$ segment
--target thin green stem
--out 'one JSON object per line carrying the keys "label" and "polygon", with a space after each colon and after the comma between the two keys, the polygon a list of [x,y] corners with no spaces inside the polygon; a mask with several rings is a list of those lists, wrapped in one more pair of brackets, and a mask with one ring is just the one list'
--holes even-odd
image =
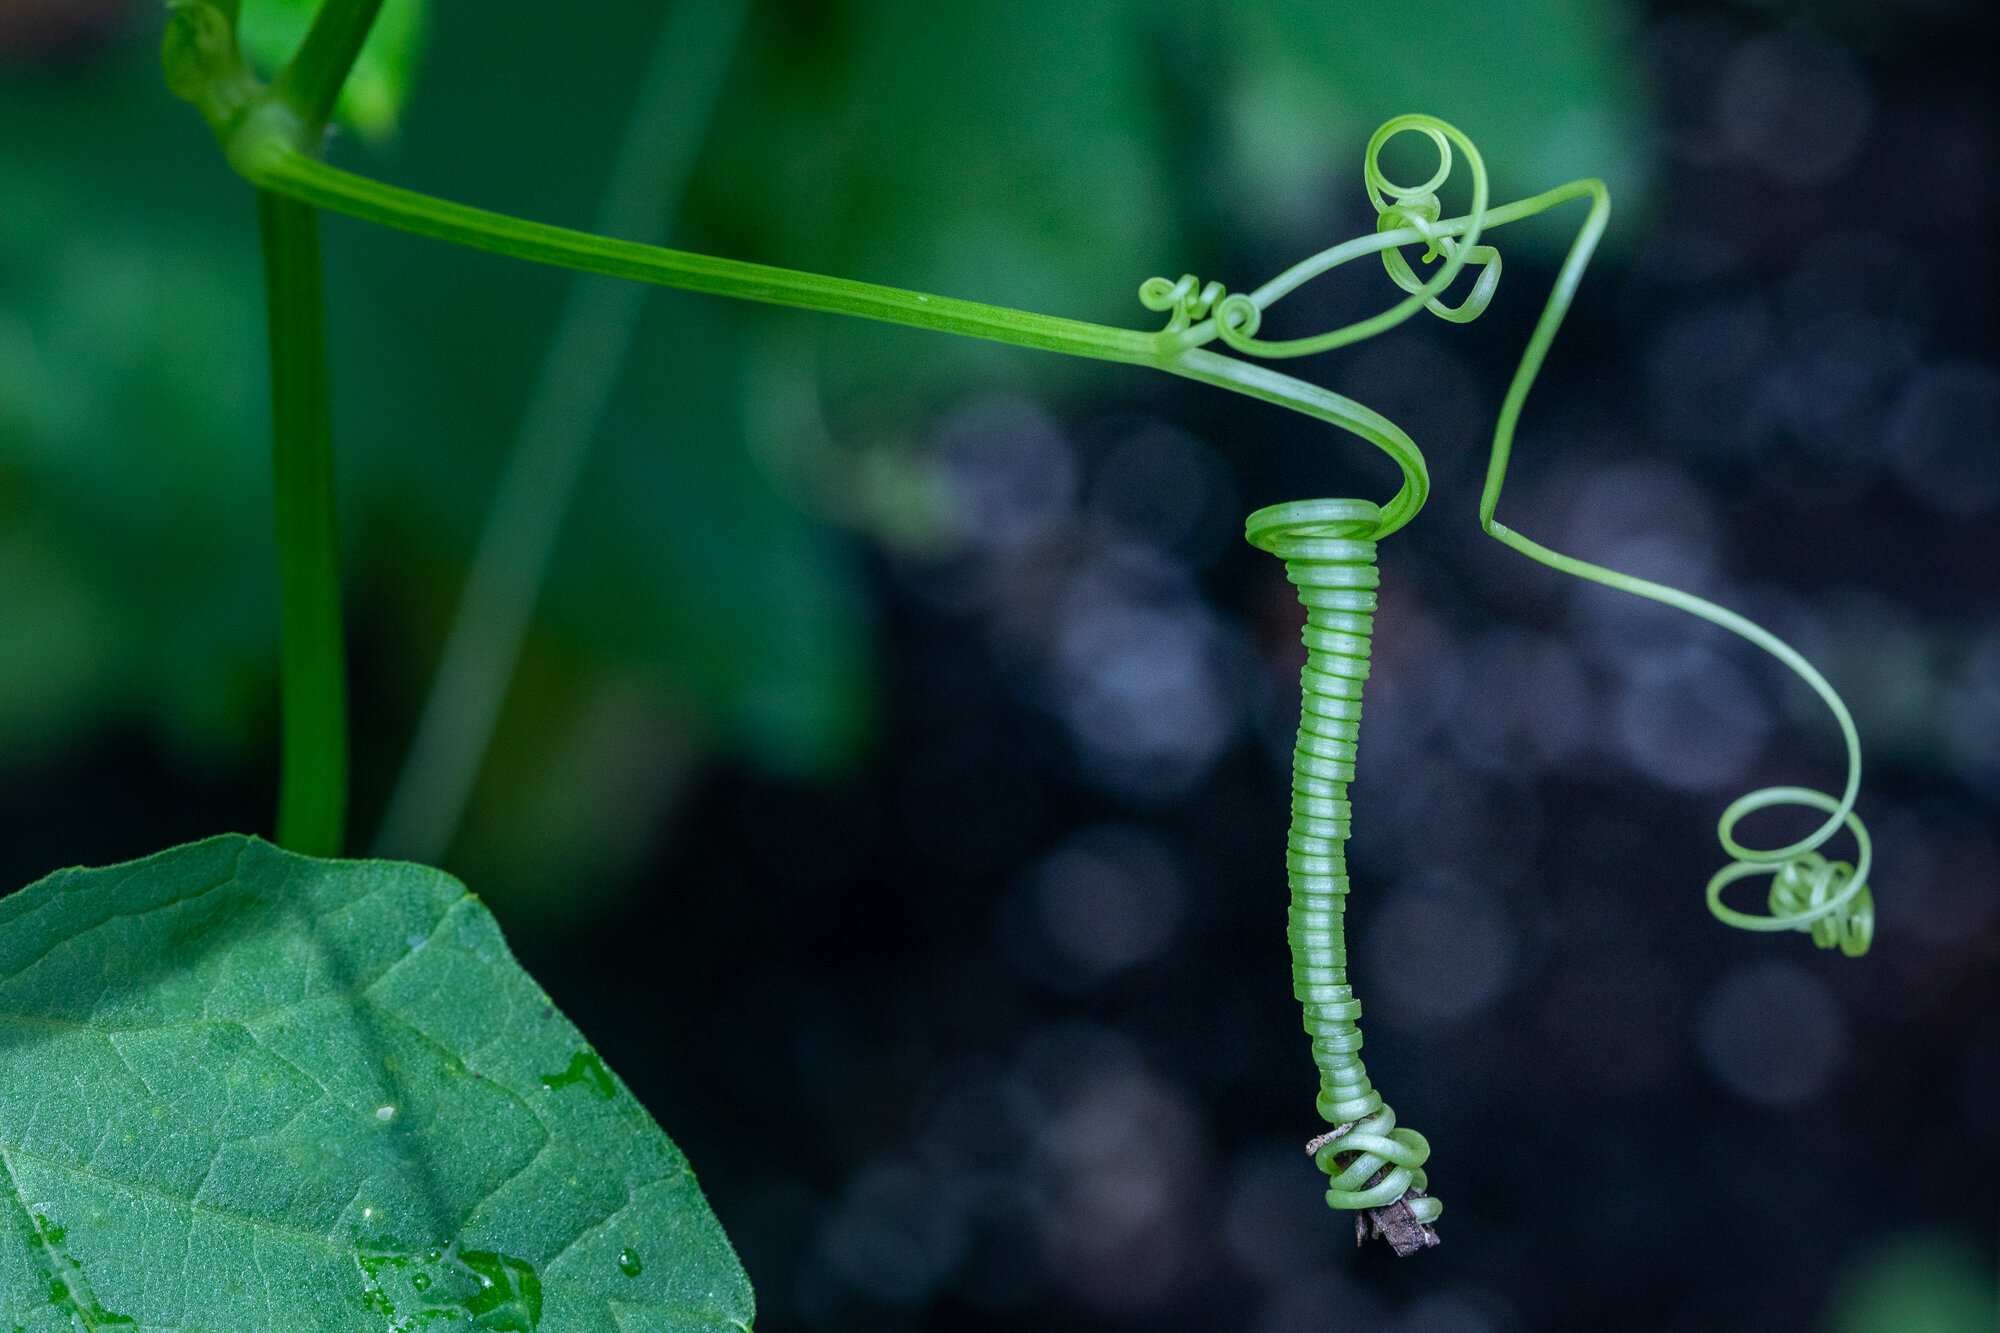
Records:
{"label": "thin green stem", "polygon": [[1516,429],[1526,399],[1573,300],[1584,273],[1609,222],[1609,195],[1601,181],[1584,179],[1537,197],[1545,208],[1586,196],[1592,200],[1588,215],[1571,246],[1512,379],[1497,421],[1479,512],[1481,525],[1492,533],[1493,516],[1504,481]]}
{"label": "thin green stem", "polygon": [[325,0],[300,47],[273,83],[271,94],[286,105],[300,118],[306,144],[315,143],[331,116],[343,85],[384,0]]}
{"label": "thin green stem", "polygon": [[[235,157],[239,168],[263,188],[282,191],[310,203],[424,236],[540,263],[737,298],[865,318],[1041,350],[1161,369],[1290,408],[1352,432],[1388,453],[1403,473],[1403,488],[1383,509],[1377,540],[1405,525],[1422,506],[1430,488],[1421,453],[1403,430],[1358,403],[1277,371],[1202,349],[1223,334],[1215,317],[1193,326],[1153,332],[1129,330],[852,280],[634,243],[502,215],[377,182],[339,170],[273,139],[249,146]],[[1481,231],[1519,221],[1581,195],[1605,196],[1601,182],[1581,181],[1494,209],[1390,230],[1336,246],[1287,270],[1248,297],[1260,310],[1315,276],[1359,256],[1446,237],[1475,239]],[[1443,285],[1435,277],[1421,292],[1365,324],[1372,335],[1413,317]],[[1554,328],[1546,315],[1530,353],[1544,353]],[[1561,290],[1571,291],[1580,272],[1573,254]],[[1589,227],[1584,259],[1603,226],[1598,218]],[[1462,246],[1446,270],[1456,273],[1469,246]]]}
{"label": "thin green stem", "polygon": [[[242,153],[237,164],[256,184],[322,207],[423,236],[534,262],[724,296],[869,319],[1069,355],[1169,369],[1179,353],[1217,339],[1213,320],[1173,333],[1132,330],[848,279],[630,242],[500,214],[370,180],[328,165],[274,141]],[[1294,266],[1255,293],[1259,306],[1267,305],[1313,276],[1348,259],[1426,240],[1415,228],[1400,228],[1351,241]],[[1487,212],[1484,227],[1519,221],[1576,195],[1580,187],[1567,187]],[[1433,223],[1433,235],[1460,236],[1475,224],[1470,216]],[[1395,308],[1393,324],[1405,321],[1422,308],[1407,299]]]}
{"label": "thin green stem", "polygon": [[[449,849],[492,736],[574,488],[639,324],[648,287],[592,274],[576,278],[544,357],[488,514],[425,706],[373,849],[378,856],[436,863]],[[645,240],[664,239],[742,31],[746,0],[678,0],[662,27],[655,55],[635,106],[596,221],[598,232]]]}
{"label": "thin green stem", "polygon": [[315,205],[432,238],[534,262],[695,291],[941,331],[1047,351],[1143,365],[1157,365],[1168,348],[1157,335],[852,280],[641,244],[511,217],[401,189],[344,172],[273,141],[244,153],[237,163],[256,184]]}
{"label": "thin green stem", "polygon": [[[1862,757],[1858,732],[1847,706],[1823,675],[1790,645],[1748,619],[1701,597],[1559,553],[1508,528],[1495,517],[1521,412],[1609,219],[1609,198],[1600,181],[1578,181],[1542,197],[1552,204],[1588,195],[1592,206],[1567,255],[1513,377],[1497,419],[1479,511],[1482,530],[1514,550],[1559,571],[1675,607],[1741,636],[1782,662],[1819,696],[1834,716],[1846,749],[1847,779],[1839,799],[1796,788],[1762,788],[1738,800],[1723,814],[1718,832],[1725,851],[1736,860],[1715,875],[1709,887],[1710,910],[1728,923],[1753,929],[1814,929],[1814,938],[1823,945],[1839,942],[1850,954],[1865,951],[1872,926],[1872,904],[1865,896],[1871,857],[1867,831],[1853,815],[1861,780]],[[1798,875],[1810,871],[1818,849],[1843,826],[1851,828],[1861,849],[1857,863],[1825,900],[1799,910],[1780,910],[1778,900]],[[1744,814],[1786,803],[1827,811],[1827,818],[1805,839],[1774,849],[1750,849],[1735,839],[1735,826]],[[1721,888],[1748,873],[1776,874],[1771,917],[1753,917],[1721,905]],[[1847,918],[1865,914],[1867,925],[1853,925]]]}
{"label": "thin green stem", "polygon": [[338,856],[343,838],[347,789],[346,682],[337,567],[330,408],[324,342],[324,308],[316,214],[312,207],[260,189],[257,196],[265,264],[270,343],[275,507],[282,613],[281,684],[282,750],[277,840],[284,848],[316,856]]}
{"label": "thin green stem", "polygon": [[1399,426],[1380,414],[1351,399],[1267,367],[1201,349],[1187,349],[1158,364],[1166,371],[1300,412],[1354,434],[1388,454],[1402,472],[1403,483],[1396,496],[1381,508],[1381,516],[1374,534],[1376,541],[1408,523],[1426,502],[1431,484],[1421,450]]}
{"label": "thin green stem", "polygon": [[[1283,373],[1199,348],[1217,337],[1213,320],[1191,330],[1148,333],[846,279],[640,244],[501,215],[358,177],[271,141],[237,157],[239,166],[258,184],[310,203],[431,238],[551,265],[737,298],[865,318],[1047,351],[1161,369],[1285,406],[1355,433],[1389,453],[1404,475],[1403,491],[1383,508],[1382,537],[1408,522],[1422,505],[1429,486],[1420,451],[1397,426],[1359,404]],[[1458,236],[1480,224],[1488,228],[1528,217],[1572,195],[1556,191],[1488,212],[1483,225],[1468,217],[1434,222],[1430,234]],[[1428,239],[1414,228],[1398,228],[1338,248],[1339,261]],[[1265,292],[1280,283],[1286,292],[1311,275],[1297,266],[1258,293],[1267,303],[1284,292]],[[1394,323],[1413,316],[1422,306],[1405,300],[1396,308]]]}

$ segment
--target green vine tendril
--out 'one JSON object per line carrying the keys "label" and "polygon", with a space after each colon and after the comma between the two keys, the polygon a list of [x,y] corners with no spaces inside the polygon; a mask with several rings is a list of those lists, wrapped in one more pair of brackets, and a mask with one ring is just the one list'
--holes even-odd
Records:
{"label": "green vine tendril", "polygon": [[[1245,523],[1248,541],[1282,558],[1308,614],[1287,860],[1294,983],[1321,1083],[1316,1109],[1334,1128],[1308,1146],[1330,1183],[1326,1198],[1404,1254],[1433,1243],[1442,1204],[1425,1194],[1428,1145],[1374,1091],[1360,1058],[1359,1005],[1347,980],[1343,920],[1348,883],[1343,856],[1375,605],[1375,546],[1414,518],[1430,492],[1422,451],[1400,427],[1355,401],[1248,360],[1309,356],[1375,336],[1425,311],[1462,323],[1485,312],[1498,290],[1502,257],[1482,239],[1489,231],[1580,198],[1591,203],[1512,378],[1495,429],[1479,517],[1486,533],[1534,560],[1564,572],[1683,609],[1752,641],[1797,673],[1831,708],[1847,746],[1848,778],[1839,798],[1796,786],[1759,789],[1732,802],[1720,816],[1719,839],[1731,860],[1707,884],[1709,909],[1724,923],[1755,931],[1804,930],[1820,945],[1858,956],[1872,940],[1871,843],[1854,809],[1860,778],[1859,739],[1847,708],[1823,677],[1790,646],[1740,615],[1693,595],[1560,554],[1512,531],[1495,518],[1517,423],[1526,398],[1608,221],[1609,199],[1601,181],[1585,179],[1493,208],[1484,161],[1468,137],[1434,116],[1399,115],[1376,130],[1364,154],[1364,186],[1377,214],[1377,230],[1312,255],[1247,294],[1190,276],[1148,279],[1138,291],[1144,307],[1169,316],[1163,329],[1147,333],[592,235],[497,214],[383,184],[331,167],[316,157],[318,126],[377,0],[329,0],[295,68],[266,89],[246,71],[236,50],[231,0],[175,0],[163,52],[170,87],[202,111],[238,172],[262,190],[433,238],[560,267],[1163,370],[1298,411],[1373,444],[1397,463],[1403,482],[1386,505],[1355,499],[1295,501],[1258,510]],[[1404,299],[1376,315],[1318,335],[1275,341],[1257,338],[1267,310],[1305,283],[1361,256],[1377,254]],[[1828,816],[1806,839],[1770,850],[1747,847],[1735,834],[1744,817],[1778,806],[1805,806]],[[1434,174],[1414,187],[1392,182],[1379,165],[1383,146],[1406,131],[1427,136],[1439,153]],[[1456,148],[1470,172],[1470,210],[1447,219],[1437,193],[1452,177]],[[1730,884],[1769,874],[1765,913],[1745,912],[1722,901]],[[1830,861],[1820,850],[1843,827],[1857,840],[1856,862]],[[1478,273],[1457,306],[1442,298],[1470,265]],[[1421,244],[1419,264],[1436,267],[1422,278],[1400,249]]]}
{"label": "green vine tendril", "polygon": [[[1853,807],[1861,778],[1858,735],[1844,704],[1816,669],[1770,632],[1703,598],[1562,555],[1517,534],[1494,519],[1521,408],[1608,220],[1608,197],[1600,181],[1579,181],[1515,205],[1489,212],[1487,171],[1476,147],[1450,124],[1411,114],[1386,121],[1366,146],[1363,181],[1378,216],[1376,240],[1395,238],[1389,248],[1351,241],[1303,261],[1252,293],[1231,295],[1217,281],[1149,279],[1138,294],[1146,308],[1170,315],[1163,332],[1191,347],[1216,338],[1239,353],[1272,358],[1308,355],[1352,343],[1400,323],[1421,308],[1452,322],[1470,322],[1490,306],[1503,268],[1499,252],[1478,242],[1484,229],[1584,196],[1592,203],[1514,375],[1495,430],[1480,518],[1486,533],[1550,567],[1686,610],[1747,638],[1799,674],[1831,708],[1847,745],[1848,779],[1840,799],[1799,787],[1764,787],[1729,804],[1718,825],[1721,844],[1732,860],[1708,882],[1707,903],[1717,919],[1748,930],[1805,930],[1819,945],[1859,956],[1872,940],[1871,842]],[[1343,923],[1348,881],[1343,853],[1352,815],[1346,789],[1354,770],[1375,603],[1375,544],[1421,503],[1409,482],[1385,510],[1363,500],[1304,500],[1260,509],[1246,520],[1246,539],[1282,559],[1307,611],[1301,718],[1296,748],[1287,865],[1292,897],[1288,928],[1294,979],[1322,1084],[1316,1109],[1335,1129],[1309,1145],[1329,1179],[1329,1205],[1370,1212],[1373,1228],[1403,1253],[1434,1243],[1441,1203],[1425,1195],[1428,1144],[1420,1134],[1402,1127],[1370,1083],[1360,1056],[1359,1005],[1347,980]],[[1319,335],[1275,342],[1256,339],[1266,309],[1306,281],[1372,251],[1407,298],[1383,313]],[[1754,812],[1787,804],[1825,811],[1828,817],[1809,837],[1774,850],[1748,847],[1735,836],[1740,821]],[[1425,134],[1438,149],[1432,177],[1415,186],[1393,183],[1379,165],[1382,147],[1404,131]],[[1437,191],[1452,176],[1454,145],[1463,153],[1471,176],[1472,205],[1466,216],[1444,221]],[[1724,904],[1723,890],[1742,878],[1772,876],[1763,915]],[[1857,840],[1857,863],[1830,861],[1819,849],[1844,826]],[[1469,293],[1456,307],[1439,298],[1470,264],[1480,269]],[[1396,246],[1421,242],[1431,275],[1420,279]]]}

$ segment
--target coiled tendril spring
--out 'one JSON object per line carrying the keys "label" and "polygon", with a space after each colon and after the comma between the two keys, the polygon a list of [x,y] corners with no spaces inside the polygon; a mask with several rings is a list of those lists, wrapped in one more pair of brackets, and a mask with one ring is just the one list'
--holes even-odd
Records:
{"label": "coiled tendril spring", "polygon": [[1291,822],[1286,859],[1291,896],[1288,926],[1295,994],[1301,1002],[1321,1085],[1316,1110],[1338,1129],[1314,1143],[1315,1161],[1331,1177],[1326,1200],[1334,1208],[1369,1210],[1401,1204],[1403,1225],[1390,1239],[1414,1236],[1412,1245],[1436,1243],[1429,1226],[1443,1210],[1439,1201],[1425,1197],[1428,1142],[1414,1130],[1396,1127],[1396,1116],[1372,1087],[1360,1056],[1359,1005],[1348,982],[1343,923],[1348,887],[1344,850],[1352,818],[1346,789],[1355,772],[1363,683],[1367,680],[1377,581],[1374,537],[1381,511],[1369,501],[1335,499],[1293,502],[1257,510],[1245,523],[1249,542],[1281,558],[1307,612],[1301,717],[1294,757]]}
{"label": "coiled tendril spring", "polygon": [[[1247,540],[1283,559],[1308,613],[1287,864],[1294,982],[1322,1083],[1316,1109],[1335,1128],[1308,1145],[1329,1180],[1330,1206],[1368,1211],[1374,1226],[1402,1254],[1433,1243],[1441,1204],[1425,1195],[1428,1145],[1422,1135],[1402,1127],[1370,1083],[1360,1058],[1359,1005],[1347,980],[1343,924],[1348,883],[1343,853],[1352,815],[1345,789],[1352,778],[1375,602],[1375,543],[1413,518],[1429,490],[1421,452],[1404,432],[1358,403],[1200,349],[1214,340],[1248,356],[1279,359],[1330,350],[1392,328],[1424,309],[1457,323],[1483,314],[1497,291],[1502,265],[1497,249],[1477,243],[1484,229],[1526,218],[1571,199],[1592,201],[1510,383],[1495,429],[1479,517],[1486,533],[1542,564],[1687,611],[1749,639],[1797,673],[1831,708],[1847,745],[1848,777],[1840,798],[1797,786],[1759,789],[1730,804],[1717,830],[1731,861],[1709,880],[1706,897],[1712,913],[1727,924],[1757,931],[1799,930],[1854,957],[1872,941],[1871,842],[1854,808],[1860,781],[1860,743],[1848,709],[1824,678],[1791,647],[1751,621],[1702,598],[1554,552],[1498,523],[1495,513],[1523,404],[1608,220],[1608,196],[1600,180],[1583,180],[1489,211],[1487,171],[1475,146],[1457,129],[1432,117],[1408,114],[1386,122],[1370,139],[1364,161],[1365,188],[1377,212],[1377,234],[1330,247],[1244,295],[1190,275],[1148,279],[1138,294],[1146,308],[1170,316],[1160,335],[1172,351],[1160,364],[1185,375],[1285,403],[1361,436],[1395,458],[1405,477],[1397,497],[1381,508],[1362,500],[1303,500],[1260,509],[1247,519]],[[1405,299],[1377,315],[1318,335],[1281,341],[1257,339],[1265,310],[1305,282],[1364,254],[1377,254]],[[1735,835],[1742,818],[1786,804],[1824,811],[1827,819],[1804,840],[1768,851],[1746,847]],[[1434,175],[1416,186],[1397,185],[1380,169],[1380,152],[1390,139],[1409,130],[1428,136],[1440,154]],[[1452,175],[1454,145],[1464,153],[1471,177],[1472,208],[1446,220],[1436,192]],[[1721,901],[1728,885],[1763,873],[1772,876],[1764,914],[1745,913]],[[1830,861],[1820,850],[1843,826],[1856,838],[1856,863]],[[1469,264],[1480,269],[1468,295],[1454,307],[1439,298]],[[1420,279],[1398,247],[1422,243],[1421,262],[1438,266]]]}

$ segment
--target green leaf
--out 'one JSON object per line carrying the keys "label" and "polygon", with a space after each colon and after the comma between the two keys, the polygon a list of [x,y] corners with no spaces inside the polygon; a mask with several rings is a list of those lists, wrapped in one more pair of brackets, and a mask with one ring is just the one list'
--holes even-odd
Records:
{"label": "green leaf", "polygon": [[400,863],[315,860],[232,834],[107,869],[62,871],[0,903],[0,1315],[6,1327],[250,1330],[748,1330],[754,1312],[748,1282],[678,1150],[513,959],[491,915],[460,883],[435,870]]}
{"label": "green leaf", "polygon": [[[336,118],[370,139],[380,141],[393,135],[407,100],[427,28],[426,0],[386,0],[344,85],[336,110]],[[274,75],[297,49],[319,7],[318,0],[243,0],[238,28],[238,44],[253,66],[268,78]]]}

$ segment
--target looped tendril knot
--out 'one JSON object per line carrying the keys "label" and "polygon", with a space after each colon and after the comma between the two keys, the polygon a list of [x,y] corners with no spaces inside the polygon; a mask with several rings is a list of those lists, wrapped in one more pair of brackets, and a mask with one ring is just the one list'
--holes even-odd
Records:
{"label": "looped tendril knot", "polygon": [[[1756,931],[1796,930],[1808,933],[1820,948],[1838,947],[1849,957],[1864,955],[1872,941],[1875,913],[1867,878],[1872,864],[1872,842],[1862,821],[1852,811],[1851,804],[1810,789],[1776,786],[1752,792],[1729,805],[1718,824],[1720,842],[1734,860],[1713,875],[1705,892],[1711,912],[1725,924]],[[1748,849],[1735,838],[1736,825],[1751,812],[1782,805],[1797,805],[1827,811],[1832,817],[1804,841],[1772,850]],[[1735,881],[1760,874],[1773,876],[1766,900],[1768,915],[1746,913],[1723,904],[1722,891]],[[1854,836],[1858,849],[1857,863],[1828,860],[1818,849],[1843,825]]]}

